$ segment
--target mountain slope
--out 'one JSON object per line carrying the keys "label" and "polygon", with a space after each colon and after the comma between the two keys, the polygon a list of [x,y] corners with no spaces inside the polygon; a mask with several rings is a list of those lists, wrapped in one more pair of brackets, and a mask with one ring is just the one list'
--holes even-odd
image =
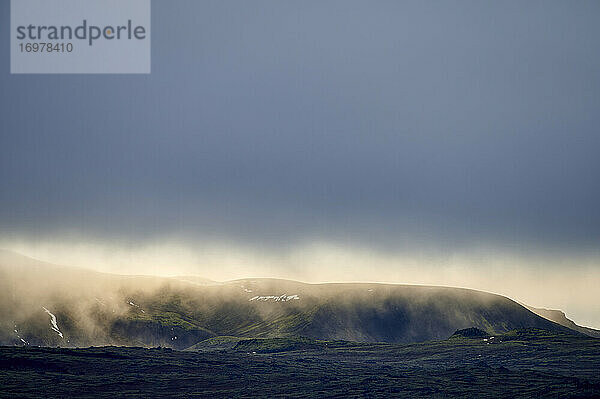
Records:
{"label": "mountain slope", "polygon": [[529,306],[526,306],[529,310],[538,315],[556,323],[594,338],[600,338],[600,330],[593,329],[588,327],[579,326],[571,320],[566,317],[565,313],[559,310],[553,310],[549,309],[537,308]]}
{"label": "mountain slope", "polygon": [[578,333],[535,314],[510,299],[497,295],[465,289],[385,284],[311,284],[275,279],[247,279],[213,284],[204,280],[192,281],[188,279],[114,275],[52,265],[12,254],[0,254],[0,344],[18,345],[79,346],[99,345],[160,346],[184,349],[211,337],[228,336],[247,338],[303,338],[373,342],[408,343],[447,338],[457,330],[474,326],[491,334],[499,334],[518,328],[538,328],[552,331]]}

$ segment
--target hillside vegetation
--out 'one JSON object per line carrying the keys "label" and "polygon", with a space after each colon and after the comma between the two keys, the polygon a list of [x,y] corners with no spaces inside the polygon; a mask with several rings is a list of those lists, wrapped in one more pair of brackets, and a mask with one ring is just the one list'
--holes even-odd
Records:
{"label": "hillside vegetation", "polygon": [[539,316],[508,298],[478,291],[454,288],[381,284],[308,284],[292,281],[272,279],[255,279],[216,283],[201,279],[179,278],[156,278],[141,276],[121,276],[56,266],[11,254],[0,257],[0,344],[75,347],[95,345],[118,345],[188,349],[213,337],[305,339],[335,341],[411,343],[445,339],[457,330],[474,327],[492,335],[502,334],[514,329],[533,328],[576,334],[580,333]]}

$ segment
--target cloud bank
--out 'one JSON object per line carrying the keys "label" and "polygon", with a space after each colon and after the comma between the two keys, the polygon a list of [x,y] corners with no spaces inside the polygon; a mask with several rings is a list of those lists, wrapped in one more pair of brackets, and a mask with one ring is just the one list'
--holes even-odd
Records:
{"label": "cloud bank", "polygon": [[[584,291],[586,279],[598,282],[600,230],[600,156],[600,113],[599,3],[591,2],[566,3],[557,1],[505,2],[501,4],[335,1],[302,3],[263,1],[244,2],[180,1],[177,7],[155,1],[152,24],[152,75],[80,76],[10,75],[8,61],[0,64],[0,239],[8,249],[21,249],[34,256],[40,247],[52,248],[62,256],[45,249],[46,259],[84,262],[84,256],[70,258],[66,254],[91,245],[85,266],[114,269],[114,264],[128,265],[127,258],[138,259],[125,269],[152,273],[155,267],[180,263],[182,271],[202,273],[223,278],[238,277],[234,264],[242,271],[310,279],[310,269],[326,280],[367,279],[459,285],[501,291],[507,276],[527,275],[522,284],[534,284],[540,274],[558,282],[561,275],[572,292]],[[9,27],[9,3],[0,2],[0,26]],[[470,279],[472,272],[492,273],[498,284]],[[120,255],[110,262],[102,255],[114,251]],[[0,52],[8,53],[9,40],[2,40]],[[551,295],[554,285],[538,289]],[[599,299],[588,292],[588,302]]]}

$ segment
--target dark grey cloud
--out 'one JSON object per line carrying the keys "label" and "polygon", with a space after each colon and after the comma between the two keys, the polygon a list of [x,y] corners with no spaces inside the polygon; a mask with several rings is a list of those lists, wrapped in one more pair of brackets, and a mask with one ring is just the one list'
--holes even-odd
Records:
{"label": "dark grey cloud", "polygon": [[[93,237],[130,239],[169,235],[247,240],[273,245],[314,238],[347,239],[392,246],[418,242],[446,246],[477,242],[593,250],[600,240],[600,112],[600,6],[599,2],[515,1],[491,2],[293,1],[153,1],[151,76],[119,75],[10,75],[8,56],[0,64],[0,224],[2,234],[50,235],[69,230]],[[8,54],[9,1],[0,1],[1,54]]]}

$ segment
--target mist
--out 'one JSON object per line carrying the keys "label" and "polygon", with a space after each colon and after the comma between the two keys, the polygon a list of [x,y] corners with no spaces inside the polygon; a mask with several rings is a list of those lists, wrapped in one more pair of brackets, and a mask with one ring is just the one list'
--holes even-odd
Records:
{"label": "mist", "polygon": [[[600,299],[596,285],[600,282],[600,156],[600,112],[599,2],[548,1],[444,4],[415,1],[392,2],[332,1],[303,3],[263,1],[245,2],[180,0],[175,8],[167,2],[152,2],[152,73],[148,75],[10,75],[8,61],[0,64],[0,247],[48,262],[111,273],[161,276],[192,275],[220,281],[257,276],[286,278],[309,282],[370,281],[467,287],[501,294],[533,306],[561,309],[580,324],[600,327]],[[0,26],[9,27],[9,1],[0,2]],[[2,40],[0,52],[8,54],[9,41]]]}
{"label": "mist", "polygon": [[196,276],[216,281],[225,281],[250,278],[280,278],[313,283],[336,282],[373,282],[460,287],[500,294],[530,306],[563,310],[577,324],[593,327],[600,326],[600,295],[595,287],[600,278],[599,256],[561,256],[555,253],[542,255],[484,247],[470,248],[459,251],[387,251],[329,242],[314,242],[290,248],[275,249],[246,246],[240,244],[208,242],[186,245],[176,241],[150,242],[145,245],[125,246],[104,243],[74,242],[64,239],[51,242],[2,242],[3,247],[28,256],[55,264],[74,266],[106,273],[171,277],[176,276]]}

